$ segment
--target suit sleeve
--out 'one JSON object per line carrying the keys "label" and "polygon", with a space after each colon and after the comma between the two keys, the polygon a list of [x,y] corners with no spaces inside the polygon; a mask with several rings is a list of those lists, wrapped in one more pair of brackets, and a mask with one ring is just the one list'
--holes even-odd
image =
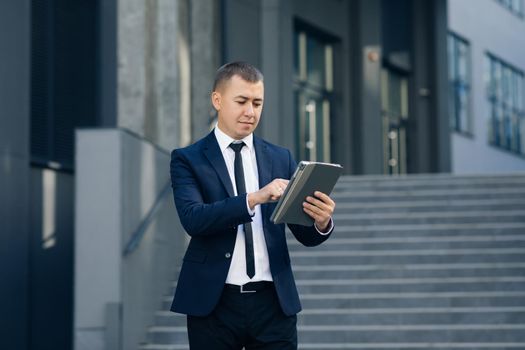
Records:
{"label": "suit sleeve", "polygon": [[205,203],[202,194],[203,190],[199,184],[192,168],[186,158],[177,150],[172,152],[170,167],[170,172],[174,198],[178,214],[182,225],[186,231],[191,236],[201,236],[218,234],[236,230],[238,225],[252,221],[246,206],[246,195],[231,197],[211,203]]}
{"label": "suit sleeve", "polygon": [[[322,243],[329,238],[334,229],[333,225],[329,233],[325,234],[320,234],[314,226],[307,226],[292,224],[288,224],[288,226],[295,237],[299,242],[306,246],[316,246]],[[291,177],[295,170],[297,165],[290,152],[288,150],[289,164],[289,176]]]}

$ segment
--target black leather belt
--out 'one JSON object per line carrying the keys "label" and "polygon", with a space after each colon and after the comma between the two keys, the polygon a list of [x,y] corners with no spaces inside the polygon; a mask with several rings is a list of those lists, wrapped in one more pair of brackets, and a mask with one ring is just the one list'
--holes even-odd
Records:
{"label": "black leather belt", "polygon": [[271,287],[273,287],[273,282],[267,281],[260,281],[256,282],[250,282],[241,286],[242,285],[226,284],[225,283],[225,287],[230,290],[233,290],[239,293],[254,293],[261,290]]}

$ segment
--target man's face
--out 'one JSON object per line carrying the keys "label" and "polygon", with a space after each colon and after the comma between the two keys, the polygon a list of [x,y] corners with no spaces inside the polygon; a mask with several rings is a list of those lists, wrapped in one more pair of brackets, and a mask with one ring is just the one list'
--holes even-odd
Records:
{"label": "man's face", "polygon": [[230,80],[224,83],[212,93],[212,102],[214,107],[218,113],[218,127],[226,134],[234,139],[241,139],[252,133],[256,128],[260,119],[263,106],[264,88],[263,82],[251,83],[244,80],[236,74]]}

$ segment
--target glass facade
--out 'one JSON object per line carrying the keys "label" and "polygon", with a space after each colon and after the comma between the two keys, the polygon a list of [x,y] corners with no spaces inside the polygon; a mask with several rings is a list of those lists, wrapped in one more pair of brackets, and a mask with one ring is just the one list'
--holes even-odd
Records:
{"label": "glass facade", "polygon": [[492,55],[487,54],[485,63],[487,92],[487,97],[490,104],[489,127],[489,142],[493,145],[525,156],[525,105],[524,76],[523,72],[506,63]]}
{"label": "glass facade", "polygon": [[449,73],[449,77],[450,87],[449,91],[450,95],[449,108],[450,124],[452,129],[456,131],[468,134],[472,134],[473,132],[471,108],[470,103],[471,86],[470,69],[471,71],[470,48],[467,41],[452,33],[450,33],[448,37]]}

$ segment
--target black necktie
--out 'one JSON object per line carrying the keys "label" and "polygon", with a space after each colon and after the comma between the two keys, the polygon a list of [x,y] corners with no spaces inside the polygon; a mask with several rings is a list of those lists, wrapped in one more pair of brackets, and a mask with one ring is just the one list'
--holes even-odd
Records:
{"label": "black necktie", "polygon": [[[234,169],[236,186],[237,190],[237,195],[241,195],[246,193],[245,181],[241,151],[244,146],[245,146],[244,141],[240,143],[231,143],[230,146],[235,152]],[[246,271],[251,280],[255,274],[254,252],[253,243],[253,236],[251,224],[250,222],[244,224],[245,240],[246,262]]]}

